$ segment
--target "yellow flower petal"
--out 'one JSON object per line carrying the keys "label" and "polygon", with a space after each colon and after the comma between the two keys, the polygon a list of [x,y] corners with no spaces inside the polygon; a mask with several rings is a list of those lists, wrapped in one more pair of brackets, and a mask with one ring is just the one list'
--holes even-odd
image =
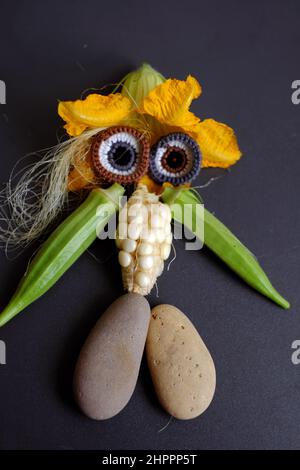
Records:
{"label": "yellow flower petal", "polygon": [[98,94],[89,94],[84,100],[68,101],[63,101],[58,104],[58,113],[66,122],[65,128],[70,136],[79,136],[86,128],[93,127],[107,127],[119,124],[121,121],[129,115],[132,106],[130,100],[126,97],[118,93],[114,93],[107,96]]}
{"label": "yellow flower petal", "polygon": [[174,185],[168,182],[164,182],[163,184],[159,184],[154,181],[149,175],[144,175],[139,181],[140,184],[142,184],[146,185],[149,192],[154,193],[158,195],[162,194],[165,188],[168,187],[179,189],[183,188],[187,188],[191,187],[191,183],[188,183],[181,185],[175,187]]}
{"label": "yellow flower petal", "polygon": [[200,85],[196,79],[189,75],[186,80],[169,79],[160,85],[154,88],[143,101],[139,110],[140,112],[152,116],[161,123],[172,127],[179,128],[187,132],[195,127],[201,120],[191,112],[189,110],[192,100],[199,97],[201,93],[201,89]]}
{"label": "yellow flower petal", "polygon": [[207,119],[198,124],[197,129],[197,137],[196,139],[200,147],[203,156],[202,167],[219,167],[226,168],[232,165],[238,161],[242,154],[239,148],[235,134],[232,128],[222,123],[220,123],[212,119]]}
{"label": "yellow flower petal", "polygon": [[146,185],[147,188],[149,192],[157,194],[160,194],[162,191],[162,185],[156,183],[150,176],[146,174],[139,180],[139,183],[142,184]]}
{"label": "yellow flower petal", "polygon": [[92,165],[91,159],[89,157],[76,163],[76,165],[70,172],[68,176],[68,182],[67,189],[72,192],[76,192],[84,188],[91,187],[99,182]]}

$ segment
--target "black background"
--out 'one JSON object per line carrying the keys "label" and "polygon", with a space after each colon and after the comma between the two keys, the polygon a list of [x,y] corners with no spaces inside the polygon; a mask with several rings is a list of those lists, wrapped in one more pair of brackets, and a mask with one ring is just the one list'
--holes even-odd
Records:
{"label": "black background", "polygon": [[[296,1],[132,1],[58,1],[44,2],[28,1],[0,2],[0,77],[7,85],[7,105],[0,105],[0,178],[3,183],[7,180],[14,164],[27,153],[56,144],[61,123],[56,113],[57,99],[75,99],[86,89],[116,82],[127,72],[147,61],[167,76],[184,78],[189,72],[198,78],[203,88],[203,95],[192,107],[201,118],[212,117],[231,125],[236,131],[245,157],[229,172],[220,172],[225,176],[201,191],[207,207],[223,220],[256,255],[276,286],[293,304],[289,311],[282,310],[246,286],[205,249],[200,252],[185,251],[183,242],[177,242],[177,259],[159,281],[159,300],[152,294],[151,303],[171,303],[182,309],[193,321],[214,357],[217,371],[217,391],[212,405],[200,418],[185,422],[173,420],[161,433],[169,418],[159,406],[154,395],[148,371],[143,363],[137,388],[128,406],[114,419],[104,422],[94,422],[81,415],[72,401],[71,382],[75,360],[86,335],[101,313],[122,291],[114,244],[109,241],[98,241],[91,247],[99,262],[87,253],[83,255],[54,288],[0,331],[0,339],[5,340],[7,348],[7,365],[0,365],[0,449],[249,449],[300,448],[300,367],[291,363],[291,343],[300,337],[299,300],[300,222],[299,218],[300,108],[291,103],[291,82],[299,78],[300,3]],[[34,246],[10,261],[1,251],[0,303],[4,307],[23,273]],[[202,184],[219,171],[203,170],[198,182]]]}

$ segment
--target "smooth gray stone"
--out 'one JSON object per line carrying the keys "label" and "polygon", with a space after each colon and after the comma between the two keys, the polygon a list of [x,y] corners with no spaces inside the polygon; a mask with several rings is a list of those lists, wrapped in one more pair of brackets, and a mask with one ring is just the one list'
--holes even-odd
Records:
{"label": "smooth gray stone", "polygon": [[79,356],[74,375],[74,381],[73,385],[75,398],[83,413],[92,419],[101,420],[113,417],[123,409],[131,398],[136,385],[147,334],[150,318],[150,306],[146,299],[138,294],[130,293],[122,296],[112,303],[98,321],[88,337]]}

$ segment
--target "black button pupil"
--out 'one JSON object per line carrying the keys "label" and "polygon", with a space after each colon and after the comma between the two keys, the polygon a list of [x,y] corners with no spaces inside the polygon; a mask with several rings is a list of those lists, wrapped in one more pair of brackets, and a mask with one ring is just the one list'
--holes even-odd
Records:
{"label": "black button pupil", "polygon": [[166,159],[166,162],[169,167],[174,170],[181,167],[184,164],[185,156],[183,152],[176,150],[172,150],[168,155]]}
{"label": "black button pupil", "polygon": [[125,146],[121,145],[117,146],[119,147],[116,147],[113,153],[113,160],[118,166],[122,166],[126,167],[131,161],[132,157],[132,151]]}
{"label": "black button pupil", "polygon": [[108,155],[108,159],[113,168],[122,171],[129,171],[133,166],[136,161],[137,155],[136,151],[131,145],[124,142],[117,142],[112,145]]}

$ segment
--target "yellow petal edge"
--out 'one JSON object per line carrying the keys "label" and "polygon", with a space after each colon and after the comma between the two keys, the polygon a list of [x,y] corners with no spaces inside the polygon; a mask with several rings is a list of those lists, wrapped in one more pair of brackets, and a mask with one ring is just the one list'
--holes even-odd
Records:
{"label": "yellow petal edge", "polygon": [[119,93],[106,95],[94,94],[88,95],[85,99],[73,101],[60,101],[58,107],[58,113],[66,123],[64,126],[70,136],[79,136],[86,128],[95,127],[107,127],[119,124],[124,119],[129,115],[132,105],[129,99]]}
{"label": "yellow petal edge", "polygon": [[[199,118],[189,110],[192,101],[200,96],[202,91],[200,84],[195,78],[190,75],[185,80],[169,79],[152,89],[142,102],[136,111],[145,115],[149,121],[150,128],[153,132],[152,140],[156,140],[167,133],[175,131],[185,132],[197,141],[201,149],[203,157],[202,167],[218,167],[227,168],[237,162],[242,155],[233,129],[225,124],[209,119],[200,122]],[[113,93],[109,95],[91,94],[82,100],[70,101],[60,101],[58,107],[58,114],[66,121],[65,128],[70,136],[79,136],[85,129],[96,127],[103,128],[121,124],[131,125],[130,116],[133,116],[133,104],[129,98],[119,93]]]}
{"label": "yellow petal edge", "polygon": [[189,110],[192,100],[198,98],[201,93],[201,86],[195,78],[189,75],[186,80],[169,79],[164,82],[153,89],[143,101],[139,109],[141,113],[147,114],[153,117],[160,122],[169,126],[182,129],[184,132],[193,131],[194,128],[201,120],[191,112]]}
{"label": "yellow petal edge", "polygon": [[218,167],[227,168],[237,162],[240,158],[242,154],[238,145],[234,130],[225,124],[216,121],[212,119],[207,119],[198,124],[198,130],[197,141],[200,147],[203,156],[202,167]]}

